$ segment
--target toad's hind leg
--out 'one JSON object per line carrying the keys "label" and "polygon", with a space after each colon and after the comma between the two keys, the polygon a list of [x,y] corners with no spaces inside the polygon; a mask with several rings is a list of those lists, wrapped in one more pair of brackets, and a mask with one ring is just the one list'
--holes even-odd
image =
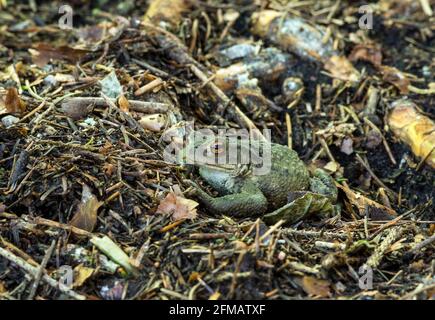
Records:
{"label": "toad's hind leg", "polygon": [[315,213],[324,216],[331,216],[335,213],[335,209],[330,200],[327,196],[310,192],[306,192],[303,196],[297,198],[289,203],[278,209],[272,212],[267,214],[263,217],[265,222],[269,224],[273,224],[278,222],[280,220],[284,220],[286,224],[291,224],[295,223],[308,216]]}

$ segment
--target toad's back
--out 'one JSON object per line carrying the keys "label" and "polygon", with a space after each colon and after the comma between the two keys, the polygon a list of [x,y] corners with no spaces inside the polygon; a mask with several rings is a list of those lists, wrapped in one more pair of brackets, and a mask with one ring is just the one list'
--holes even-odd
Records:
{"label": "toad's back", "polygon": [[272,164],[270,172],[264,175],[253,175],[250,179],[257,184],[268,200],[270,210],[271,209],[276,209],[286,204],[288,199],[289,193],[293,191],[302,191],[308,189],[310,180],[308,171],[302,160],[300,160],[296,152],[283,145],[275,144],[271,144],[271,162]]}

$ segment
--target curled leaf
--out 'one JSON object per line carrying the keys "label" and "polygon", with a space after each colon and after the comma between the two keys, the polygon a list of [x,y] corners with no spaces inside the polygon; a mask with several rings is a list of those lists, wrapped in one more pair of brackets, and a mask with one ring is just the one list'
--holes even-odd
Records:
{"label": "curled leaf", "polygon": [[359,44],[354,47],[349,57],[350,62],[351,61],[356,61],[360,60],[372,63],[374,66],[378,66],[382,65],[382,54],[380,45],[378,45],[373,43],[369,43],[367,44]]}
{"label": "curled leaf", "polygon": [[15,87],[11,87],[7,89],[7,91],[6,96],[4,102],[6,109],[8,113],[23,113],[25,110],[25,104],[21,99],[19,96],[17,89]]}
{"label": "curled leaf", "polygon": [[171,214],[173,219],[176,220],[188,219],[192,219],[196,218],[197,214],[197,210],[195,209],[198,205],[198,202],[179,196],[177,196],[174,192],[170,192],[160,203],[157,209],[157,213]]}
{"label": "curled leaf", "polygon": [[84,185],[82,191],[82,198],[80,203],[75,214],[69,223],[69,224],[73,226],[92,233],[97,221],[97,212],[103,203],[99,201],[92,193],[88,186]]}
{"label": "curled leaf", "polygon": [[435,122],[419,112],[416,105],[412,102],[405,99],[395,101],[392,105],[392,109],[387,118],[388,124],[392,131],[400,140],[409,145],[416,156],[426,160],[429,165],[435,168]]}
{"label": "curled leaf", "polygon": [[409,91],[410,80],[399,70],[393,67],[387,66],[382,66],[378,68],[381,72],[383,76],[383,80],[393,85],[399,89],[402,94],[407,94]]}
{"label": "curled leaf", "polygon": [[310,295],[315,296],[322,298],[326,298],[330,296],[331,294],[330,289],[330,285],[331,285],[329,281],[325,280],[318,279],[310,276],[304,276],[302,280],[302,286],[305,292]]}

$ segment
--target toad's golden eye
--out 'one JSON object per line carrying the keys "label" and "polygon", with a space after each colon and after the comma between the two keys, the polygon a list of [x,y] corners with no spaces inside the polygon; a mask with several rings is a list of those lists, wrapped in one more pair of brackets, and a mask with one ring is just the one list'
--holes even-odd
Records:
{"label": "toad's golden eye", "polygon": [[211,152],[215,154],[220,154],[224,152],[224,145],[221,143],[215,143],[210,146],[210,148]]}

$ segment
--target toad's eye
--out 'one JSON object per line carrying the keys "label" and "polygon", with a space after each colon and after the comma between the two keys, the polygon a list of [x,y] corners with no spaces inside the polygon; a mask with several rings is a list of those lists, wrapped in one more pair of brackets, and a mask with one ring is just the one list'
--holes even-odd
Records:
{"label": "toad's eye", "polygon": [[220,143],[215,143],[210,146],[211,151],[210,149],[210,151],[215,154],[220,154],[224,152],[224,145]]}

